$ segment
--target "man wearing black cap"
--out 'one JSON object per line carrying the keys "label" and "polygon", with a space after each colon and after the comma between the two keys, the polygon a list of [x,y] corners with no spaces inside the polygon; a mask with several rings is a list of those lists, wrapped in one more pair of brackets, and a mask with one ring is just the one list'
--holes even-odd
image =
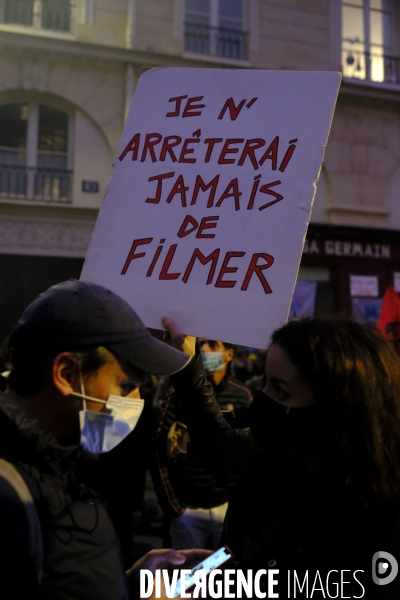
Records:
{"label": "man wearing black cap", "polygon": [[[9,348],[12,367],[6,392],[0,394],[0,593],[1,599],[25,597],[77,600],[121,600],[130,598],[128,581],[125,575],[115,532],[103,503],[89,488],[79,482],[73,467],[83,448],[91,452],[100,453],[112,449],[135,428],[143,406],[138,390],[149,372],[164,375],[179,371],[190,360],[188,356],[151,337],[141,320],[129,305],[114,293],[98,285],[71,280],[52,287],[41,295],[26,309],[10,339]],[[159,551],[148,558],[142,568],[153,568],[166,559],[175,564],[183,563],[186,557],[173,551]]]}

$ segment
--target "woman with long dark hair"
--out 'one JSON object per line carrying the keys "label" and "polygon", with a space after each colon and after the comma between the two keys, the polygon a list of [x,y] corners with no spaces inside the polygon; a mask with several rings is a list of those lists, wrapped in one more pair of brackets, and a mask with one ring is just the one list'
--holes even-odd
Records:
{"label": "woman with long dark hair", "polygon": [[[293,571],[300,577],[308,571],[308,594],[316,582],[326,595],[290,595],[280,597],[328,597],[399,598],[400,594],[395,582],[378,586],[372,578],[372,560],[378,551],[389,552],[400,560],[400,360],[388,340],[371,327],[344,319],[300,319],[292,321],[273,333],[266,360],[266,386],[255,397],[250,408],[250,429],[232,430],[224,421],[203,374],[198,355],[182,372],[173,376],[172,382],[179,395],[186,399],[191,439],[201,446],[210,463],[232,471],[232,483],[224,540],[242,563],[240,568],[267,569],[272,566],[287,574],[280,582],[280,591],[287,594]],[[396,566],[379,560],[373,576],[381,583],[396,571]],[[173,340],[179,340],[179,333],[167,318],[162,321]],[[339,587],[342,595],[333,595],[333,580]]]}
{"label": "woman with long dark hair", "polygon": [[[345,486],[365,506],[373,507],[377,502],[396,503],[400,500],[400,361],[391,343],[372,327],[347,320],[329,320],[303,319],[292,321],[274,333],[271,341],[273,346],[279,346],[287,355],[291,363],[298,368],[304,381],[313,391],[315,410],[321,427],[328,437],[324,442],[331,445],[346,477]],[[287,404],[287,400],[283,399],[281,404]]]}

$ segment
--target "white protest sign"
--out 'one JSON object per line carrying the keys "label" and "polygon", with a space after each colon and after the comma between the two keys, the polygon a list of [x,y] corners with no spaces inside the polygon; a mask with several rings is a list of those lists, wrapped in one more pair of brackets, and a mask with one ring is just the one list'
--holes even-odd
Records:
{"label": "white protest sign", "polygon": [[271,331],[285,322],[288,314],[311,209],[340,81],[340,74],[333,72],[306,72],[165,68],[148,70],[140,78],[116,157],[113,171],[88,251],[81,278],[109,287],[128,301],[148,327],[161,328],[161,315],[170,316],[185,333],[260,348],[266,347]]}

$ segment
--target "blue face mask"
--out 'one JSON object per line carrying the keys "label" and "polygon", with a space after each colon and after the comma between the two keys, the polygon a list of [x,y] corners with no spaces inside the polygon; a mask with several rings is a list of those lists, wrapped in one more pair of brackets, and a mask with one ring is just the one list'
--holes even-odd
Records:
{"label": "blue face mask", "polygon": [[[79,411],[79,416],[81,432],[81,441],[80,445],[86,450],[95,454],[107,452],[111,450],[115,447],[135,428],[144,407],[144,399],[128,398],[111,394],[106,401],[91,397],[86,395],[82,378],[81,376],[81,394],[74,392],[70,394],[83,398],[83,410]],[[111,413],[93,411],[86,408],[86,400],[90,400],[96,402],[104,404]]]}
{"label": "blue face mask", "polygon": [[226,363],[223,360],[223,352],[202,352],[202,357],[204,365],[205,370],[208,374],[212,374],[217,372],[224,368]]}

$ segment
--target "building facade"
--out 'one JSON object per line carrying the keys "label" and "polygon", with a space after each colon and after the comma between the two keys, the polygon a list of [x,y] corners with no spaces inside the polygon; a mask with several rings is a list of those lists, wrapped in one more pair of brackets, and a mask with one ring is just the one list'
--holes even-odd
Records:
{"label": "building facade", "polygon": [[4,337],[24,307],[40,290],[71,276],[78,277],[100,205],[131,99],[143,66],[174,66],[343,71],[343,80],[317,192],[299,278],[317,286],[317,313],[359,310],[361,305],[378,306],[386,285],[395,282],[400,265],[400,199],[400,4],[394,0],[0,0],[0,271],[3,277],[0,295],[0,337]]}

